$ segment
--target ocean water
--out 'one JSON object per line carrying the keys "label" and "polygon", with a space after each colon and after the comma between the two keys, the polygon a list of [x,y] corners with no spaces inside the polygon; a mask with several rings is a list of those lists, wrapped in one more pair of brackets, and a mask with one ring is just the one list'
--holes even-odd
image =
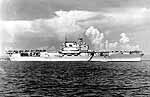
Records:
{"label": "ocean water", "polygon": [[0,62],[0,97],[92,97],[90,96],[97,97],[150,97],[150,61],[134,62],[17,62],[4,61]]}

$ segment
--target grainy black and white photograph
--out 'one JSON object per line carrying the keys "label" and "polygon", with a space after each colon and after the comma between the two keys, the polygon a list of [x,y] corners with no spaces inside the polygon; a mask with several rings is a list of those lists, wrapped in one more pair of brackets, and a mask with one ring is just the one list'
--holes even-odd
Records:
{"label": "grainy black and white photograph", "polygon": [[0,0],[0,97],[150,97],[150,0]]}

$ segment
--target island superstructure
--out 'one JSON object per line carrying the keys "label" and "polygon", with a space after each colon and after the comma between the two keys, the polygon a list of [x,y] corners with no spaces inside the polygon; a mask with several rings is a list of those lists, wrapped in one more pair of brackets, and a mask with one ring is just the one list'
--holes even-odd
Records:
{"label": "island superstructure", "polygon": [[97,51],[91,50],[89,49],[89,45],[85,44],[87,43],[83,41],[83,38],[80,38],[76,41],[69,41],[65,40],[65,42],[61,45],[59,50],[58,51],[50,52],[46,51],[48,50],[42,50],[36,49],[38,50],[8,50],[7,53],[8,54],[11,61],[101,61],[105,62],[114,61],[141,61],[144,54],[143,55],[142,51],[135,50],[133,51],[117,51],[119,50],[111,51],[107,50],[103,51],[101,50]]}

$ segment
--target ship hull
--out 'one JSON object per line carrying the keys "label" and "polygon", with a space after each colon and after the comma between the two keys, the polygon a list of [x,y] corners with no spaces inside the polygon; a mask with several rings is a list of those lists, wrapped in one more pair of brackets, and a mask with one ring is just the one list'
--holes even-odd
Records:
{"label": "ship hull", "polygon": [[97,61],[108,62],[119,61],[117,62],[130,61],[132,62],[137,61],[141,61],[142,59],[143,58],[139,55],[120,55],[104,56],[90,56],[86,55],[88,56],[57,56],[41,57],[23,57],[17,56],[19,57],[12,57],[14,56],[10,57],[11,62],[12,61]]}
{"label": "ship hull", "polygon": [[84,42],[82,38],[79,38],[78,41],[66,41],[61,45],[59,50],[55,51],[48,52],[47,50],[37,50],[39,49],[33,50],[9,50],[5,53],[9,54],[11,62],[12,61],[101,61],[105,62],[114,61],[122,62],[123,61],[141,61],[143,54],[141,51],[133,50],[135,51],[120,51],[100,50],[98,51],[90,50],[88,45]]}

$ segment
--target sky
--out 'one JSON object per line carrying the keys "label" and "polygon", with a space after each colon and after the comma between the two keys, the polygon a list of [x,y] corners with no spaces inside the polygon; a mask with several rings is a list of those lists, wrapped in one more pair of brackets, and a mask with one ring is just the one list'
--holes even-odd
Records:
{"label": "sky", "polygon": [[83,36],[85,40],[91,47],[91,49],[99,50],[105,48],[105,44],[107,43],[108,49],[113,50],[133,50],[137,49],[139,50],[143,50],[145,54],[150,54],[150,40],[149,42],[150,32],[150,1],[148,0],[0,0],[0,53],[2,53],[7,49],[31,49],[42,48],[55,50],[59,48],[60,43],[64,41],[66,34],[69,41],[70,40],[75,40],[79,37]]}

